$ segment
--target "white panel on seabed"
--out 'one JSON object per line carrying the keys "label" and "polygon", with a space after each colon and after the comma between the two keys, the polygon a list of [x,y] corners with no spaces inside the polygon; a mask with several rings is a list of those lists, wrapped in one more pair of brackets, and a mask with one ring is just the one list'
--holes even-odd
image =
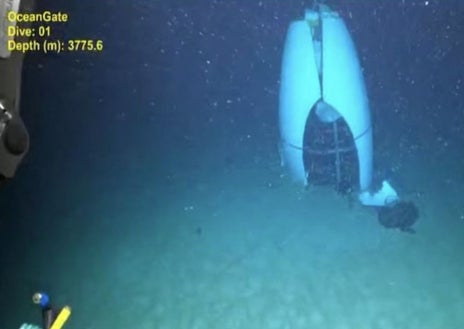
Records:
{"label": "white panel on seabed", "polygon": [[355,47],[344,22],[336,13],[330,12],[324,12],[322,21],[323,41],[323,95],[324,101],[334,107],[343,117],[350,129],[355,139],[359,163],[359,182],[361,190],[368,188],[371,183],[372,175],[372,136],[370,115],[367,96],[362,72],[359,63]]}
{"label": "white panel on seabed", "polygon": [[290,26],[287,33],[282,64],[279,112],[281,143],[281,155],[293,178],[299,182],[306,183],[306,175],[303,160],[303,143],[305,126],[310,110],[320,97],[321,93],[314,48],[311,30],[306,21],[294,21]]}

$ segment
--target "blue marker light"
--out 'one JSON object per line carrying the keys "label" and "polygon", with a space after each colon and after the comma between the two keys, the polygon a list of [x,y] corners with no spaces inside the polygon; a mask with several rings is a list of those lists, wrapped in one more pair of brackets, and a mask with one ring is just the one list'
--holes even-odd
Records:
{"label": "blue marker light", "polygon": [[33,295],[32,299],[34,303],[39,305],[43,308],[49,305],[49,297],[46,293],[42,292],[38,292]]}

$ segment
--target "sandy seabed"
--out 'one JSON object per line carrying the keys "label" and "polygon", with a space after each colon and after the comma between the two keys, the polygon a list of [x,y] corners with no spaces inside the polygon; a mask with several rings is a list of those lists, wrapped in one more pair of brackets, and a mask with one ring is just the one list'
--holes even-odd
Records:
{"label": "sandy seabed", "polygon": [[[134,328],[141,329],[236,329],[423,329],[460,328],[464,321],[464,268],[458,251],[463,249],[464,226],[458,214],[461,210],[451,198],[461,195],[452,190],[442,205],[433,194],[415,200],[422,214],[415,235],[386,229],[379,225],[374,211],[350,203],[327,188],[314,188],[304,191],[276,178],[252,172],[247,176],[243,174],[211,177],[198,175],[194,182],[185,179],[157,189],[139,188],[121,190],[66,215],[56,225],[53,243],[42,240],[23,257],[22,261],[9,269],[11,296],[7,303],[16,310],[0,320],[13,328],[21,322],[40,322],[38,312],[28,304],[32,289],[44,282],[57,304],[69,304],[74,311],[66,329]],[[81,225],[86,220],[93,225]]]}

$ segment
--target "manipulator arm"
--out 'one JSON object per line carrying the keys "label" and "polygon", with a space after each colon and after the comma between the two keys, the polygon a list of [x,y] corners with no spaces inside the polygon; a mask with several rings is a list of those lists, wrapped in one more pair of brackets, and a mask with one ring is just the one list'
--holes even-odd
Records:
{"label": "manipulator arm", "polygon": [[[29,148],[29,135],[20,114],[20,92],[22,69],[22,65],[24,57],[24,53],[18,52],[10,52],[7,47],[7,41],[12,38],[7,33],[7,27],[16,24],[7,20],[7,12],[12,11],[28,12],[32,10],[34,4],[34,0],[11,0],[13,1],[0,0],[0,178],[10,178],[14,176],[17,168],[23,159]],[[16,41],[24,41],[22,37],[16,37]]]}
{"label": "manipulator arm", "polygon": [[26,128],[19,114],[19,110],[9,98],[0,96],[0,175],[6,178],[10,178],[13,177],[19,164],[20,164],[28,149],[29,145],[29,136]]}

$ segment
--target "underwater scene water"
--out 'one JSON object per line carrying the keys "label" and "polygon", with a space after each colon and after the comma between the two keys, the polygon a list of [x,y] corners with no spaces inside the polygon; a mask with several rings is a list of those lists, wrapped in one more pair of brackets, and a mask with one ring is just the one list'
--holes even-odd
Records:
{"label": "underwater scene water", "polygon": [[[136,328],[141,329],[423,329],[463,328],[464,324],[464,75],[464,1],[403,1],[322,1],[344,21],[357,52],[369,107],[373,147],[372,184],[388,179],[405,208],[379,208],[360,204],[358,179],[335,186],[331,180],[312,181],[311,170],[323,162],[304,161],[308,184],[292,180],[289,168],[281,166],[279,117],[284,46],[290,22],[304,18],[305,9],[317,8],[312,1],[216,1],[49,1],[37,2],[37,10],[69,12],[69,22],[53,26],[56,39],[88,38],[104,40],[104,51],[51,54],[28,53],[24,61],[20,111],[30,134],[30,149],[13,178],[3,184],[0,195],[0,328],[15,329],[26,323],[42,326],[41,309],[30,300],[35,291],[47,292],[56,311],[68,304],[73,312],[63,328],[72,329]],[[340,89],[354,87],[349,80]],[[335,45],[335,59],[342,54]]]}

